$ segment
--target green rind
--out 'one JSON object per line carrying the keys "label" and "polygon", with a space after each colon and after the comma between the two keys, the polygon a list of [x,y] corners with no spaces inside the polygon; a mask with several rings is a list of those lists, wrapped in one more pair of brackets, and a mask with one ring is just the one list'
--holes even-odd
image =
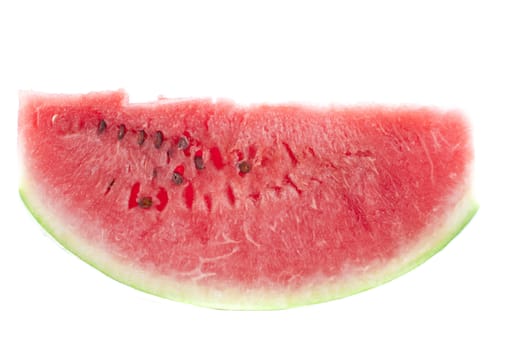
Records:
{"label": "green rind", "polygon": [[55,235],[53,231],[43,218],[37,213],[31,205],[22,187],[19,187],[19,193],[22,201],[28,210],[35,219],[45,230],[50,236],[64,248],[69,252],[73,254],[81,260],[93,267],[107,276],[120,282],[131,287],[144,292],[148,292],[146,288],[142,288],[138,285],[133,284],[128,281],[117,278],[116,274],[111,274],[105,270],[96,263],[90,260],[86,257],[80,254],[63,240],[59,238],[59,236]]}
{"label": "green rind", "polygon": [[[342,290],[340,294],[313,300],[306,301],[302,300],[297,300],[294,302],[289,303],[288,308],[322,303],[340,299],[363,292],[387,283],[405,274],[421,265],[436,254],[442,250],[465,228],[475,215],[479,209],[479,203],[473,198],[471,198],[470,206],[468,212],[454,229],[437,245],[433,246],[433,248],[408,263],[401,268],[388,275],[383,279],[359,288],[355,289]],[[259,309],[272,309],[271,307],[265,308],[263,307]]]}
{"label": "green rind", "polygon": [[382,281],[385,283],[402,275],[421,265],[433,256],[442,250],[464,229],[472,219],[475,215],[479,209],[479,204],[476,200],[472,200],[470,209],[463,219],[459,224],[445,240],[441,241],[441,244],[434,247],[430,250],[401,269],[387,281]]}
{"label": "green rind", "polygon": [[375,287],[386,283],[410,271],[423,263],[440,251],[461,232],[474,216],[479,208],[478,202],[470,195],[468,199],[466,197],[467,210],[448,234],[442,235],[442,239],[429,250],[380,278],[359,285],[338,289],[335,284],[319,287],[323,288],[332,288],[332,295],[319,289],[316,293],[300,294],[289,296],[283,299],[273,299],[270,294],[274,292],[269,290],[257,290],[257,298],[245,301],[238,295],[239,291],[232,291],[230,297],[220,300],[207,299],[185,292],[173,290],[156,290],[150,287],[147,283],[141,284],[138,278],[133,278],[114,267],[104,266],[81,253],[79,248],[67,243],[65,239],[61,239],[31,204],[26,192],[21,185],[19,192],[23,203],[42,227],[62,246],[88,264],[110,277],[124,284],[144,292],[180,302],[219,309],[258,310],[269,310],[289,308],[325,302],[346,297]]}

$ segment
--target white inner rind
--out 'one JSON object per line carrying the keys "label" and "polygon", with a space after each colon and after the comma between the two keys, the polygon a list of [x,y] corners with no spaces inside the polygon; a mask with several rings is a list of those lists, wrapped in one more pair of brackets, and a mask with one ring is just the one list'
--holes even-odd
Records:
{"label": "white inner rind", "polygon": [[181,281],[149,271],[137,266],[130,266],[110,255],[108,251],[82,238],[77,232],[79,228],[66,221],[62,215],[39,194],[38,183],[27,178],[27,173],[22,170],[24,177],[21,182],[20,191],[25,203],[34,216],[57,241],[80,258],[112,278],[140,290],[163,297],[197,305],[223,309],[279,309],[321,302],[341,298],[380,285],[405,273],[422,263],[443,248],[453,237],[457,235],[479,208],[470,189],[463,194],[454,208],[449,208],[445,220],[428,227],[426,232],[420,235],[423,239],[398,254],[396,258],[384,263],[380,262],[365,269],[356,271],[347,270],[342,276],[332,277],[318,276],[301,288],[284,290],[280,288],[271,288],[270,284],[262,288],[244,288],[237,285],[215,286],[200,285],[196,282]]}

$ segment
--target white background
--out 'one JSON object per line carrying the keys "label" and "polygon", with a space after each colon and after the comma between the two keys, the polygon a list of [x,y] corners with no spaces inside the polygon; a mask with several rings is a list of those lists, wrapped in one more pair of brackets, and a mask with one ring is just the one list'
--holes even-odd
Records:
{"label": "white background", "polygon": [[[71,349],[127,349],[210,348],[214,349],[339,348],[458,349],[471,348],[522,349],[523,308],[522,169],[523,36],[523,12],[516,1],[433,1],[299,2],[269,1],[252,2],[210,1],[157,2],[63,1],[2,1],[0,8],[0,92],[2,184],[0,248],[0,349],[64,348]],[[72,93],[125,88],[133,101],[149,101],[161,94],[171,97],[227,97],[241,102],[294,101],[309,103],[415,103],[462,109],[474,121],[477,159],[477,191],[481,207],[475,219],[446,249],[417,269],[382,287],[338,301],[279,312],[228,312],[211,310],[154,298],[113,281],[62,249],[47,236],[23,207],[17,193],[18,180],[16,150],[17,90],[22,89]]]}

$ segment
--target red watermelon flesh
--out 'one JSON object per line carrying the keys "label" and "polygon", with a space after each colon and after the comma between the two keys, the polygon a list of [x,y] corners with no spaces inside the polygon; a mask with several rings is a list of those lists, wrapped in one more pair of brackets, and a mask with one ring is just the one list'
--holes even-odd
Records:
{"label": "red watermelon flesh", "polygon": [[153,294],[190,303],[218,308],[241,309],[283,308],[335,299],[379,285],[415,267],[446,245],[478,210],[471,191],[473,151],[469,125],[461,114],[425,108],[347,107],[309,107],[297,105],[266,105],[240,106],[227,101],[193,100],[164,100],[143,104],[129,104],[123,91],[82,95],[53,95],[26,93],[20,95],[19,145],[22,168],[21,195],[31,212],[62,245],[113,278]]}

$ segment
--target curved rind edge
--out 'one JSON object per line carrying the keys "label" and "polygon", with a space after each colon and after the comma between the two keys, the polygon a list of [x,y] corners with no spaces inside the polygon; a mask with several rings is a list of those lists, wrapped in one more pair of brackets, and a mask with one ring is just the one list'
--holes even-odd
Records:
{"label": "curved rind edge", "polygon": [[[68,234],[69,240],[62,238],[64,234],[57,234],[56,229],[44,219],[43,213],[37,210],[35,205],[31,205],[34,200],[21,183],[19,190],[21,198],[27,208],[40,225],[62,246],[82,260],[108,276],[124,284],[144,292],[161,297],[190,304],[218,309],[241,310],[264,310],[285,309],[300,306],[320,303],[342,298],[367,290],[386,283],[412,270],[440,251],[461,232],[474,216],[479,208],[479,204],[474,198],[472,191],[468,191],[459,202],[458,207],[455,211],[459,217],[453,218],[452,227],[434,244],[413,258],[403,262],[394,264],[372,276],[358,280],[352,279],[346,282],[342,280],[337,282],[320,285],[306,291],[299,291],[292,295],[284,295],[274,290],[259,290],[246,293],[240,290],[220,291],[216,294],[211,290],[186,284],[177,284],[160,277],[150,276],[144,271],[129,269],[124,265],[110,258],[102,251],[83,246],[81,242],[72,242],[75,237]],[[445,227],[448,222],[444,222],[440,227]]]}

